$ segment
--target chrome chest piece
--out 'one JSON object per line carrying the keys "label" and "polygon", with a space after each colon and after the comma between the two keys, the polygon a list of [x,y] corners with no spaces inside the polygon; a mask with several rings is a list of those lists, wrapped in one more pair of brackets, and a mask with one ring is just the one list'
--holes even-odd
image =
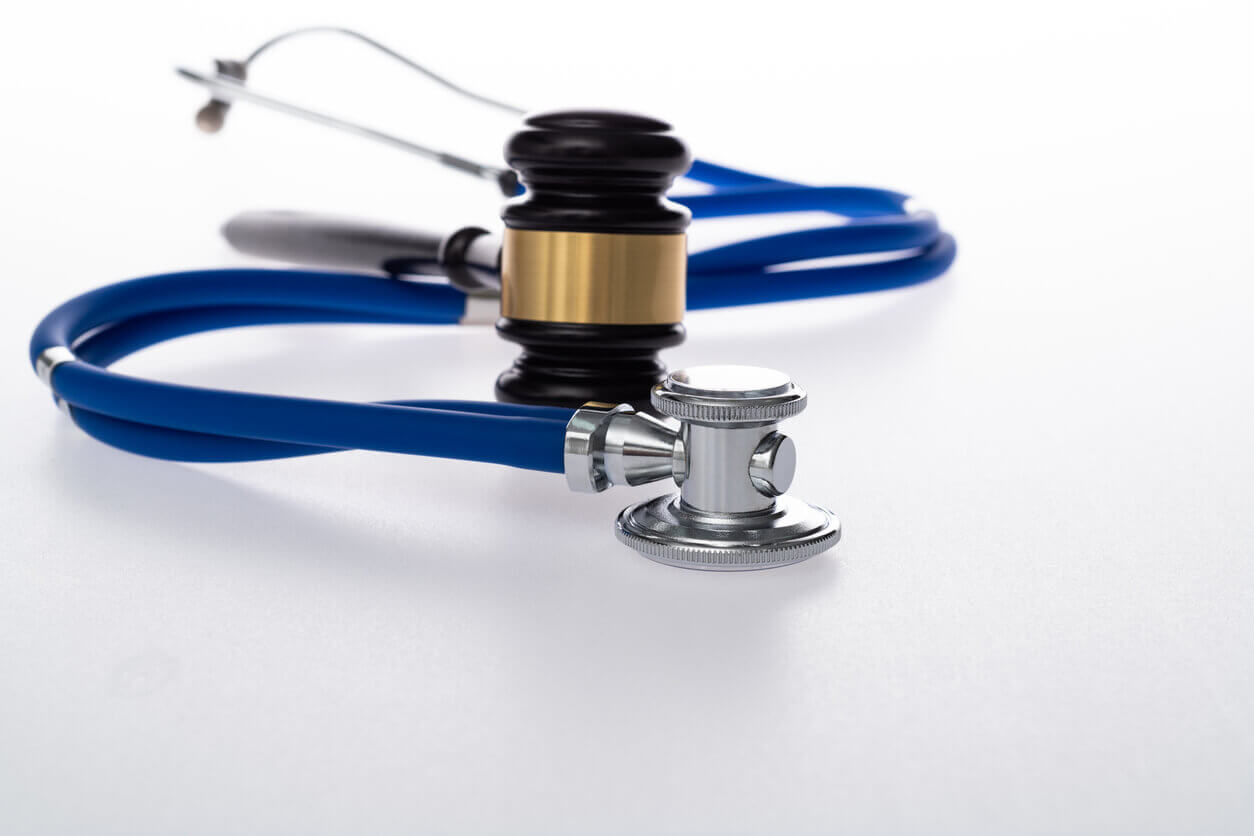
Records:
{"label": "chrome chest piece", "polygon": [[796,468],[796,449],[791,439],[776,430],[778,423],[803,411],[807,396],[786,374],[769,369],[741,366],[704,366],[674,372],[651,391],[651,404],[659,413],[679,421],[679,429],[625,405],[588,404],[576,412],[566,429],[565,472],[572,490],[597,493],[613,485],[639,485],[672,476],[680,491],[627,507],[618,517],[615,531],[620,540],[655,561],[681,567],[712,570],[760,569],[796,563],[831,548],[840,538],[840,525],[829,511],[786,495]]}

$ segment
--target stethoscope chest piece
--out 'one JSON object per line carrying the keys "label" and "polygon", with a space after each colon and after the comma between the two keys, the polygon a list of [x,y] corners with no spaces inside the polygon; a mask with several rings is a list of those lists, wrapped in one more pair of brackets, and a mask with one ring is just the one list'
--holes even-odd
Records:
{"label": "stethoscope chest piece", "polygon": [[681,490],[627,507],[616,519],[617,539],[655,561],[679,567],[712,570],[745,570],[775,567],[799,562],[829,549],[840,539],[840,524],[829,511],[784,494],[792,482],[797,456],[792,440],[776,430],[779,422],[803,411],[807,395],[785,375],[774,370],[741,366],[708,366],[676,371],[651,390],[651,405],[661,414],[681,422],[678,430],[621,406],[606,410],[590,405],[576,413],[567,435],[567,478],[575,489],[600,490],[614,484],[641,484],[671,475]]}

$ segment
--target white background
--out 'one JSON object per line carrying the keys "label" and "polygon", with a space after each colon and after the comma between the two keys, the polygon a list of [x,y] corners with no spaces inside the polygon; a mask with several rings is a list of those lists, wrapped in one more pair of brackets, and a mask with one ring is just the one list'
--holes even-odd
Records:
{"label": "white background", "polygon": [[[214,3],[25,3],[7,10],[0,38],[0,268],[0,392],[0,833],[1238,833],[1254,828],[1254,443],[1250,23],[1240,2],[872,3]],[[921,196],[960,241],[956,268],[934,284],[879,295],[695,314],[668,363],[746,362],[783,368],[811,392],[811,409],[789,425],[803,455],[794,493],[837,510],[847,533],[835,551],[793,568],[725,576],[655,566],[612,540],[612,515],[655,489],[570,495],[559,477],[482,465],[363,453],[240,465],[186,466],[120,454],[85,437],[55,410],[26,363],[26,340],[41,315],[74,293],[147,272],[247,263],[217,238],[217,224],[244,207],[326,210],[442,229],[497,219],[494,189],[396,152],[240,105],[219,137],[199,135],[190,122],[203,96],[171,73],[172,64],[239,56],[282,28],[331,21],[361,28],[469,86],[533,108],[584,104],[638,109],[670,119],[701,156],[808,182],[884,185]],[[195,336],[136,355],[118,369],[187,383],[337,398],[491,397],[491,382],[515,352],[488,329],[290,327]],[[484,159],[496,159],[512,120],[455,100],[350,43],[311,38],[257,63],[254,85]]]}

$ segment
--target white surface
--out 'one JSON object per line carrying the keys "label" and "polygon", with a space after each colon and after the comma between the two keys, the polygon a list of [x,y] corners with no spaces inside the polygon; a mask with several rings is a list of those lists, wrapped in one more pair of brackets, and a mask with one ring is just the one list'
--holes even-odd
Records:
{"label": "white surface", "polygon": [[[1238,833],[1254,822],[1254,520],[1250,117],[1248,27],[1235,3],[925,3],[720,6],[573,3],[558,7],[216,2],[207,4],[28,4],[7,14],[1,38],[4,305],[0,586],[0,833]],[[556,477],[485,466],[362,453],[236,466],[183,466],[126,456],[88,440],[55,411],[25,362],[25,339],[42,314],[78,291],[144,272],[241,263],[216,237],[216,224],[240,208],[315,208],[437,226],[494,220],[493,190],[396,153],[241,106],[218,138],[196,135],[190,121],[201,97],[170,74],[170,64],[238,54],[283,27],[325,20],[357,25],[472,87],[533,106],[585,103],[637,108],[671,118],[701,155],[808,181],[882,184],[920,195],[960,240],[960,262],[942,282],[878,296],[695,315],[671,365],[743,361],[786,369],[811,392],[811,410],[790,424],[802,456],[794,493],[836,508],[847,530],[836,551],[794,568],[739,575],[695,574],[648,563],[611,539],[613,513],[649,489],[576,497]],[[144,352],[119,368],[185,382],[356,399],[433,395],[484,397],[513,352],[487,329],[292,328],[198,336]],[[257,89],[292,92],[405,133],[492,158],[511,122],[451,101],[348,44],[297,44],[256,71]]]}

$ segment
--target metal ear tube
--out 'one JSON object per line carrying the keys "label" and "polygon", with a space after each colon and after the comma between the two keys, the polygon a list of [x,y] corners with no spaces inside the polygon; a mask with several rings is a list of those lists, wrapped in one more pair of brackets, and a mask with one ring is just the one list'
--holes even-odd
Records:
{"label": "metal ear tube", "polygon": [[639,485],[672,477],[680,491],[627,507],[616,519],[617,539],[653,560],[678,567],[724,571],[767,568],[799,562],[833,547],[840,538],[840,524],[827,510],[785,495],[795,473],[796,453],[793,441],[776,430],[778,423],[803,411],[808,396],[784,374],[770,369],[741,366],[703,366],[674,372],[650,391],[652,408],[680,423],[677,429],[625,405],[588,404],[576,411],[567,427],[564,464],[567,481],[572,490],[597,493],[615,485]]}

